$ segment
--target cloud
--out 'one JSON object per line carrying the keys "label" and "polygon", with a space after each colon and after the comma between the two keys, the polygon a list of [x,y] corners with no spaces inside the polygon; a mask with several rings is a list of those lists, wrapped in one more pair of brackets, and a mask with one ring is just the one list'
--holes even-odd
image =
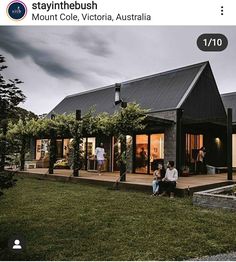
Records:
{"label": "cloud", "polygon": [[[51,26],[44,27],[40,26],[24,26],[10,27],[0,26],[0,50],[6,58],[8,67],[4,72],[7,78],[17,77],[25,82],[21,87],[28,98],[24,104],[26,108],[38,113],[48,112],[67,95],[132,79],[188,65],[206,60],[210,61],[220,92],[226,92],[235,91],[236,76],[235,72],[236,68],[235,35],[235,27],[175,27],[117,26],[89,26]],[[199,35],[208,32],[225,34],[230,42],[227,48],[224,52],[209,53],[200,51],[197,47],[196,40]]]}
{"label": "cloud", "polygon": [[77,78],[78,74],[66,66],[66,62],[64,61],[58,61],[53,57],[51,53],[46,50],[42,50],[35,47],[26,40],[21,39],[18,33],[18,29],[13,27],[0,27],[0,36],[1,34],[0,43],[0,48],[9,53],[14,57],[21,59],[28,56],[39,66],[47,73],[54,77],[61,78]]}
{"label": "cloud", "polygon": [[97,78],[106,77],[111,77],[115,74],[114,71],[106,67],[107,59],[113,54],[111,39],[109,36],[110,30],[103,31],[96,29],[87,27],[71,28],[66,29],[62,27],[60,30],[55,30],[55,27],[37,27],[36,29],[32,27],[21,28],[17,27],[0,27],[0,49],[1,49],[9,53],[16,59],[23,59],[27,57],[31,58],[33,62],[41,68],[47,74],[53,77],[61,79],[73,79],[85,86],[93,86],[97,82]]}
{"label": "cloud", "polygon": [[110,56],[113,52],[109,37],[106,35],[102,34],[101,30],[100,29],[98,33],[96,29],[89,27],[83,27],[81,28],[77,28],[71,35],[71,39],[75,41],[82,48],[88,51],[90,54],[102,57],[106,57]]}

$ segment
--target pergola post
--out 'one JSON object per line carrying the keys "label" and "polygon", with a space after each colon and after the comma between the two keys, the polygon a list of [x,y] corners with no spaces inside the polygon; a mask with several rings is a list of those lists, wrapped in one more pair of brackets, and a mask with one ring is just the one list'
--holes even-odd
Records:
{"label": "pergola post", "polygon": [[121,159],[120,172],[120,181],[126,181],[126,175],[127,167],[126,163],[127,159],[127,155],[126,150],[127,150],[126,145],[126,135],[123,140],[122,138],[121,145],[121,155],[122,153],[121,157],[122,161]]}
{"label": "pergola post", "polygon": [[176,120],[176,168],[178,171],[179,175],[181,175],[182,157],[182,118],[183,110],[180,108],[177,109]]}
{"label": "pergola post", "polygon": [[[126,181],[126,177],[127,165],[126,163],[127,159],[127,154],[126,150],[127,152],[126,137],[126,133],[123,138],[120,142],[121,142],[121,157],[120,174],[120,181]],[[126,108],[127,106],[127,102],[123,102],[122,100],[121,106],[122,108]]]}
{"label": "pergola post", "polygon": [[228,180],[232,180],[232,108],[228,108],[227,111],[227,178]]}
{"label": "pergola post", "polygon": [[[56,161],[56,134],[54,129],[52,127],[50,130],[50,143],[49,160],[49,168],[48,172],[49,174],[53,174],[54,172],[54,165]],[[51,120],[54,120],[55,119],[55,115],[53,113],[51,116]]]}
{"label": "pergola post", "polygon": [[77,134],[79,133],[77,132],[79,127],[79,121],[81,121],[81,110],[76,110],[76,124],[75,122],[76,128],[75,127],[76,133],[74,137],[75,141],[74,142],[74,148],[73,165],[73,176],[79,177],[77,176],[79,176],[80,158],[80,144],[81,134]]}

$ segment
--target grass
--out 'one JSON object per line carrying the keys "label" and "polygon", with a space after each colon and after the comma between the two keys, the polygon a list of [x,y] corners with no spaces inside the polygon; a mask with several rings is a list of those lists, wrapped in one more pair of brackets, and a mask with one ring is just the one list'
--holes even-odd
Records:
{"label": "grass", "polygon": [[[25,178],[19,178],[16,187],[9,189],[0,199],[0,260],[181,260],[235,250],[236,244],[236,213],[220,210],[209,210],[192,206],[190,198],[176,198],[172,200],[168,198],[150,198],[148,194],[141,193],[109,190],[105,187],[55,182]],[[15,254],[9,251],[7,247],[8,239],[17,232],[22,234],[27,242],[27,248],[25,252],[20,254]]]}

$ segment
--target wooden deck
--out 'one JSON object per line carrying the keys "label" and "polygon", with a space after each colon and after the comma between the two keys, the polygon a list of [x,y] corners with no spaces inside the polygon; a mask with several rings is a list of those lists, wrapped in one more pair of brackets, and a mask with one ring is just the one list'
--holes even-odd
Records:
{"label": "wooden deck", "polygon": [[[96,172],[80,171],[79,177],[72,177],[72,170],[61,170],[55,169],[53,175],[48,175],[48,169],[40,168],[30,169],[26,171],[19,172],[20,175],[39,178],[43,179],[47,179],[61,181],[65,181],[77,183],[83,183],[102,184],[111,187],[115,187],[115,183],[118,178],[119,180],[119,173],[117,172],[113,173],[109,172],[104,172],[100,177]],[[193,192],[214,188],[234,183],[236,183],[236,175],[234,172],[233,181],[228,181],[226,172],[221,174],[208,175],[198,175],[187,177],[180,177],[177,184],[177,193],[180,195],[193,194]],[[120,188],[146,191],[151,193],[151,189],[152,175],[134,174],[127,174],[125,182],[118,183]]]}

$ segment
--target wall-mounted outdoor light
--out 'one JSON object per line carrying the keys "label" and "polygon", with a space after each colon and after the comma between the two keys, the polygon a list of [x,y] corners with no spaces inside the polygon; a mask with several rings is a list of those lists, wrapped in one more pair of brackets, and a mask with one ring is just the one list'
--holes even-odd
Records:
{"label": "wall-mounted outdoor light", "polygon": [[221,146],[221,140],[218,136],[216,139],[215,137],[215,142],[217,146],[217,148],[220,148]]}

